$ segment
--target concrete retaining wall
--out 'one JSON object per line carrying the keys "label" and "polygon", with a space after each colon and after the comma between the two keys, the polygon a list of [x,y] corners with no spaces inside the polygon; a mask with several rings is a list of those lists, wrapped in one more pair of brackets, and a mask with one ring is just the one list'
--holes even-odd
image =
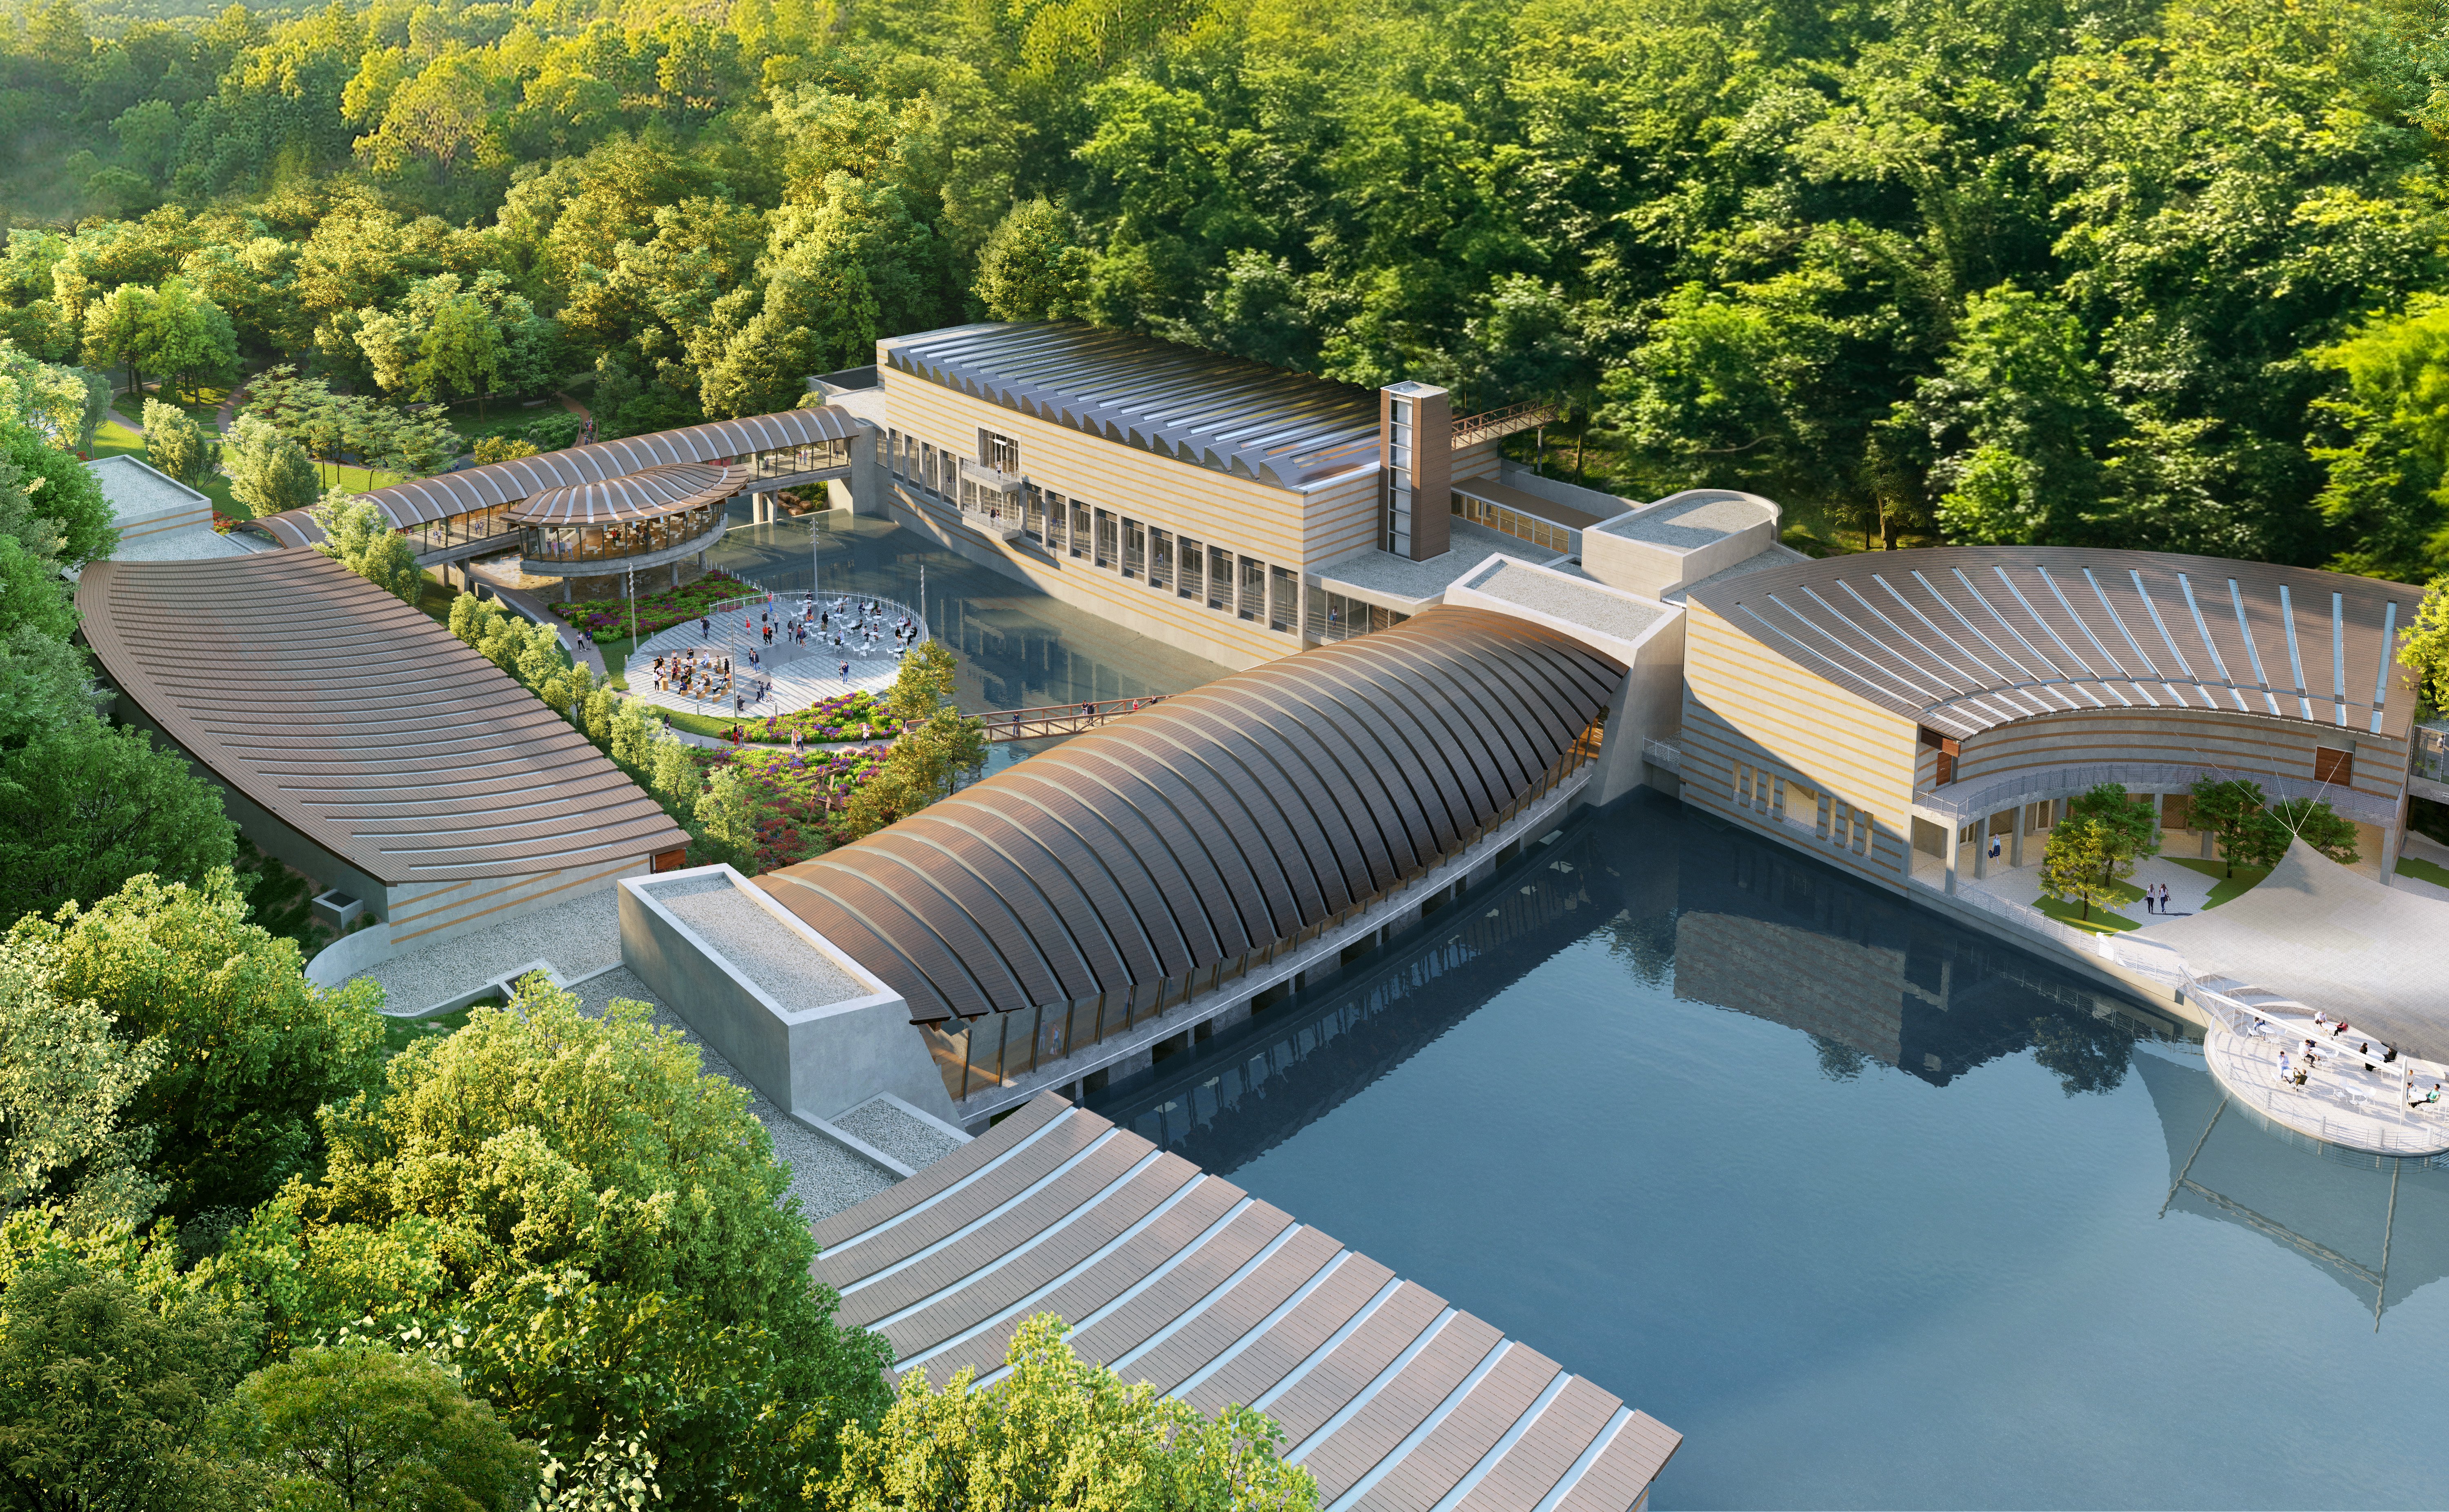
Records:
{"label": "concrete retaining wall", "polygon": [[[902,998],[725,865],[621,880],[619,885],[622,960],[655,995],[782,1111],[828,1119],[881,1093],[890,1093],[938,1118],[954,1122],[954,1109]],[[823,1003],[781,1003],[654,895],[660,890],[701,887],[708,878],[721,878],[769,918],[778,942],[797,942],[867,990],[858,995]]]}

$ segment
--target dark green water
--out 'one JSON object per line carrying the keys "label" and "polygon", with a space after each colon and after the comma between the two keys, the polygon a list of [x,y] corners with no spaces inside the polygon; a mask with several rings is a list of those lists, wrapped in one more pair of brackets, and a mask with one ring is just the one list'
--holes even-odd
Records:
{"label": "dark green water", "polygon": [[1660,1507],[2410,1506],[2449,1498],[2436,1461],[2449,1391],[2449,1171],[2325,1158],[2229,1111],[2171,1021],[2024,953],[1646,795],[1581,821],[1406,939],[1096,1106],[1468,1309],[1687,1434],[1656,1494]]}

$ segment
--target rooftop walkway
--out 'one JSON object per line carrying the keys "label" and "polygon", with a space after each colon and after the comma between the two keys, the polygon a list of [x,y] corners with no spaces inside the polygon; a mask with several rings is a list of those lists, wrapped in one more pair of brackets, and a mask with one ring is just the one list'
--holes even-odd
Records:
{"label": "rooftop walkway", "polygon": [[[797,712],[826,699],[860,691],[880,695],[897,679],[901,659],[896,653],[890,626],[915,612],[894,601],[862,598],[858,604],[878,604],[878,613],[867,619],[877,638],[871,644],[862,633],[839,647],[812,633],[805,648],[786,640],[784,625],[807,607],[804,596],[776,594],[770,606],[757,600],[723,604],[703,618],[712,630],[701,630],[701,620],[683,622],[643,641],[624,661],[628,693],[641,701],[678,711],[729,718],[737,714],[729,691],[712,698],[654,686],[653,660],[692,652],[731,659],[734,685],[744,696],[757,682],[772,684],[745,706],[745,714],[756,717]],[[750,625],[761,612],[773,615],[777,637],[769,646]],[[821,606],[839,625],[831,611],[838,600],[828,598]],[[922,619],[913,645],[926,639]],[[747,660],[752,647],[760,659],[755,666]]]}
{"label": "rooftop walkway", "polygon": [[1323,1512],[1401,1508],[1408,1512],[1621,1512],[1640,1504],[1682,1436],[1425,1289],[1106,1120],[1047,1093],[910,1179],[814,1226],[822,1252],[812,1273],[842,1293],[841,1321],[877,1330],[893,1344],[895,1374],[923,1368],[936,1384],[968,1367],[992,1385],[1017,1324],[1035,1313],[1055,1312],[1070,1323],[1075,1349],[1209,1412],[1245,1402],[1283,1426],[1286,1457],[1317,1477]]}

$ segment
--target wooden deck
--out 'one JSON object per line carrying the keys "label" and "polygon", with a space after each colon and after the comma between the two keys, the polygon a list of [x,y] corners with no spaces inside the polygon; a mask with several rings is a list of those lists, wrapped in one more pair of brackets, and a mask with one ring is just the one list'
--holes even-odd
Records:
{"label": "wooden deck", "polygon": [[1247,1402],[1283,1426],[1288,1458],[1318,1477],[1322,1512],[1624,1512],[1640,1504],[1682,1436],[1470,1314],[1246,1193],[1053,1094],[1044,1094],[919,1175],[814,1227],[823,1251],[812,1273],[842,1292],[841,1320],[877,1330],[893,1344],[896,1374],[922,1368],[938,1384],[966,1367],[994,1381],[1012,1332],[1026,1316],[1054,1311],[1071,1323],[1074,1349],[1208,1411]]}

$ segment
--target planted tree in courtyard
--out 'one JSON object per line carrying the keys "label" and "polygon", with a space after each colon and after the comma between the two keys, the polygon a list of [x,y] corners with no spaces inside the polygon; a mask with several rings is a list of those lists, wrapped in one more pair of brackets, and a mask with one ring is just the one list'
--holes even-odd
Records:
{"label": "planted tree in courtyard", "polygon": [[1308,1470],[1283,1463],[1283,1431],[1271,1419],[1238,1405],[1214,1417],[1145,1383],[1129,1383],[1109,1367],[1081,1360],[1070,1346],[1062,1319],[1041,1313],[1020,1324],[1006,1353],[1011,1374],[992,1388],[979,1388],[966,1368],[939,1390],[931,1388],[922,1368],[901,1378],[897,1398],[874,1430],[855,1423],[842,1429],[841,1469],[828,1483],[811,1477],[802,1496],[839,1512],[918,1506],[996,1507],[1146,1506],[1198,1512],[1307,1512],[1318,1504],[1318,1486]]}
{"label": "planted tree in courtyard", "polygon": [[698,796],[693,807],[695,837],[706,862],[726,862],[746,875],[757,871],[757,825],[764,806],[739,768],[723,763],[707,772],[704,790]]}
{"label": "planted tree in courtyard", "polygon": [[2242,779],[2222,779],[2204,777],[2191,784],[2191,813],[2197,825],[2211,832],[2218,840],[2230,878],[2234,875],[2235,866],[2259,841],[2251,833],[2265,817],[2266,797],[2257,783]]}
{"label": "planted tree in courtyard", "polygon": [[236,421],[224,452],[233,496],[260,516],[310,507],[319,496],[321,486],[318,469],[306,451],[269,422],[256,415],[245,415]]}
{"label": "planted tree in courtyard", "polygon": [[2359,859],[2356,824],[2336,813],[2328,803],[2316,799],[2289,799],[2273,806],[2267,817],[2280,833],[2279,855],[2284,855],[2287,838],[2300,839],[2331,860],[2342,865],[2354,865]]}
{"label": "planted tree in courtyard", "polygon": [[210,472],[216,459],[217,446],[205,436],[202,427],[183,409],[149,397],[143,409],[144,438],[148,460],[164,473],[184,484],[195,485]]}
{"label": "planted tree in courtyard", "polygon": [[326,535],[315,549],[414,607],[423,592],[424,575],[413,545],[398,532],[389,516],[373,500],[335,488],[315,507],[314,517]]}
{"label": "planted tree in courtyard", "polygon": [[2112,831],[2097,818],[2077,815],[2054,826],[2045,846],[2039,875],[2041,892],[2063,902],[2078,905],[2086,921],[2091,908],[2096,904],[2105,908],[2119,900],[2115,885],[2122,874],[2131,874],[2131,857],[2122,860],[2112,841]]}
{"label": "planted tree in courtyard", "polygon": [[884,701],[898,724],[899,734],[882,765],[848,800],[836,832],[839,839],[849,840],[867,834],[950,794],[963,773],[974,770],[984,760],[986,743],[982,722],[960,714],[953,699],[955,662],[949,649],[931,640],[908,653]]}
{"label": "planted tree in courtyard", "polygon": [[2101,831],[2101,845],[2111,859],[2102,874],[2111,880],[2131,874],[2135,863],[2141,858],[2158,853],[2162,835],[2156,807],[2148,796],[2138,800],[2118,783],[2101,783],[2070,802],[2070,815],[2092,820]]}

